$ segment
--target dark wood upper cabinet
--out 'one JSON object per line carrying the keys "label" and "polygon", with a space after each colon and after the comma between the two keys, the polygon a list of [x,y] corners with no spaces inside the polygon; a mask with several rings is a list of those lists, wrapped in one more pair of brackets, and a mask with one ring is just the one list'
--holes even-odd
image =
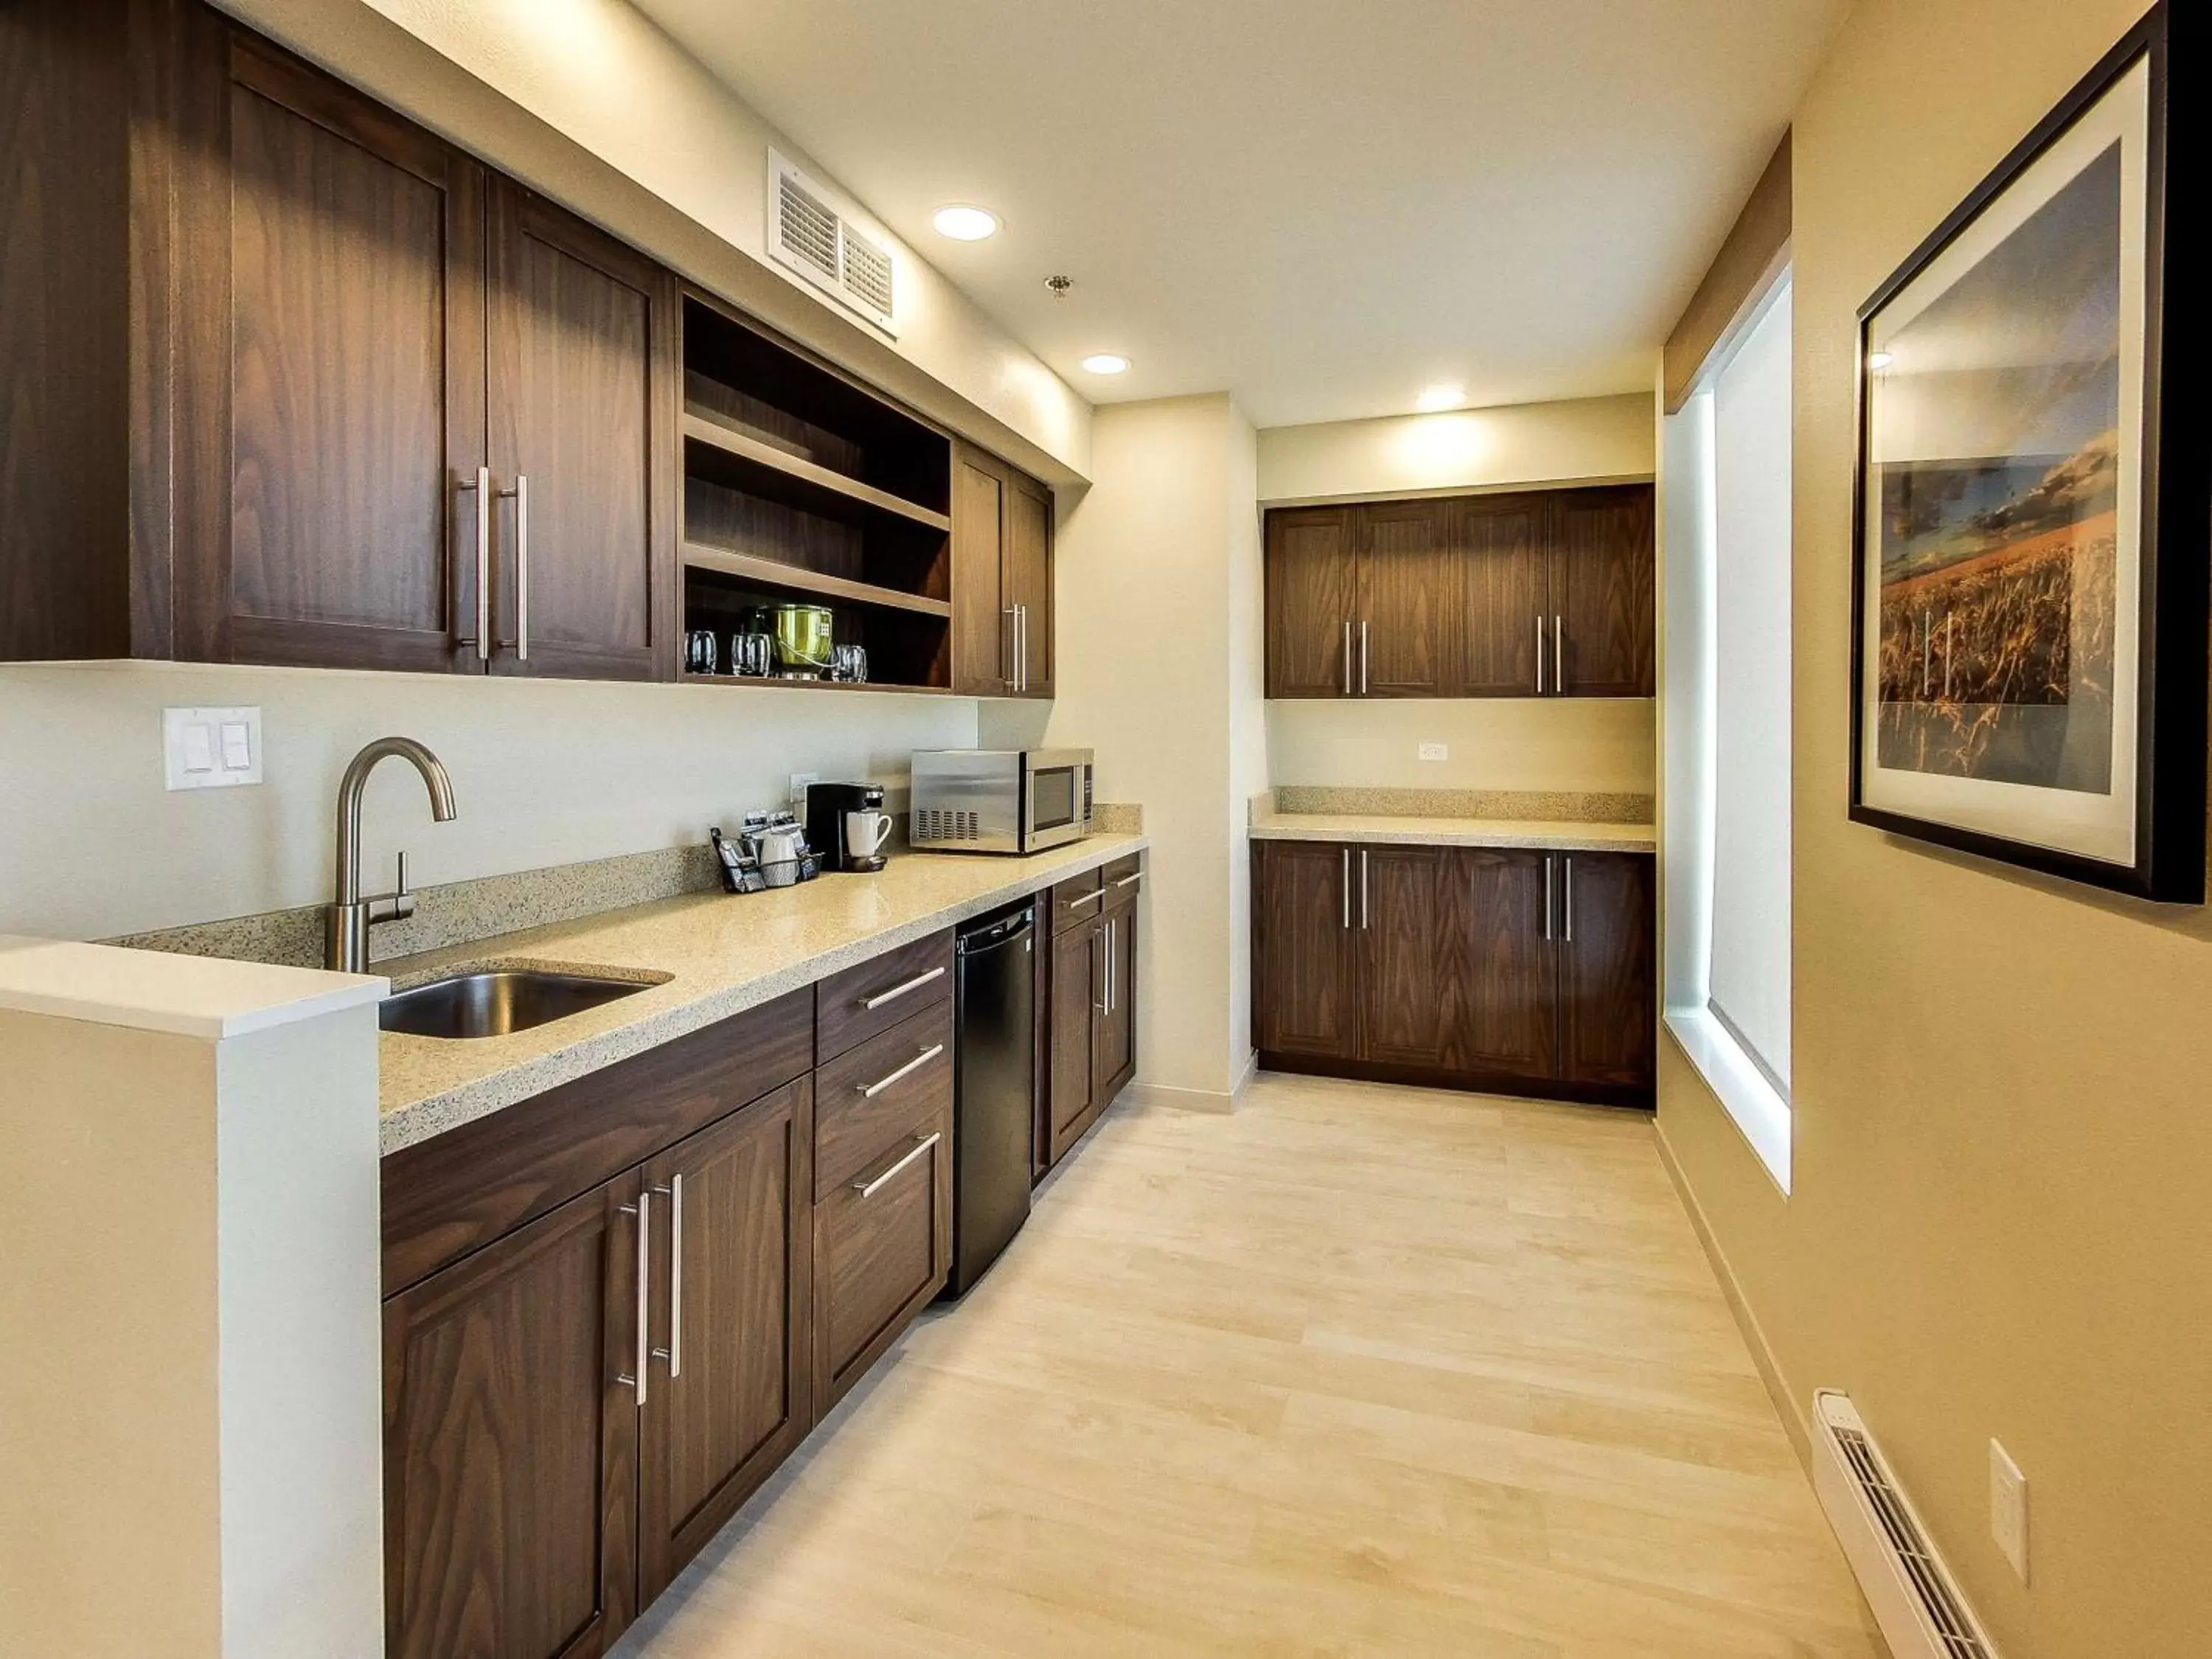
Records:
{"label": "dark wood upper cabinet", "polygon": [[643,1170],[653,1229],[649,1391],[640,1416],[639,1604],[652,1601],[799,1442],[811,1422],[810,1338],[811,1083],[803,1079],[734,1113],[653,1159]]}
{"label": "dark wood upper cabinet", "polygon": [[1325,698],[1352,695],[1356,685],[1352,623],[1358,599],[1358,570],[1351,509],[1328,507],[1271,511],[1265,521],[1266,688],[1268,697]]}
{"label": "dark wood upper cabinet", "polygon": [[580,678],[652,678],[676,628],[675,368],[679,360],[677,287],[673,276],[640,254],[508,180],[495,179],[491,189],[487,410],[494,502],[495,672]]}
{"label": "dark wood upper cabinet", "polygon": [[955,447],[952,510],[953,689],[972,696],[1048,697],[1052,695],[1054,653],[1052,550],[1054,508],[1050,491],[1036,480],[984,452],[963,444]]}
{"label": "dark wood upper cabinet", "polygon": [[1448,954],[1459,980],[1447,1060],[1452,1070],[1504,1079],[1548,1079],[1557,1074],[1558,1024],[1553,899],[1548,889],[1554,857],[1531,850],[1460,848],[1455,856],[1458,890],[1454,908],[1461,929]]}
{"label": "dark wood upper cabinet", "polygon": [[637,1180],[634,1172],[577,1198],[385,1303],[386,1651],[396,1659],[591,1659],[610,1647],[637,1607],[635,1550],[638,1407],[629,1374],[636,1361]]}
{"label": "dark wood upper cabinet", "polygon": [[1648,697],[1655,695],[1655,595],[1656,550],[1653,492],[1649,485],[1561,491],[1554,498],[1553,611],[1559,620],[1560,657],[1552,670],[1559,695],[1608,697]]}
{"label": "dark wood upper cabinet", "polygon": [[1649,484],[1282,509],[1267,514],[1267,696],[1281,698],[1501,696],[1648,696],[1653,695],[1655,550]]}
{"label": "dark wood upper cabinet", "polygon": [[1359,1018],[1358,971],[1352,926],[1352,849],[1328,843],[1282,841],[1256,843],[1253,912],[1255,931],[1255,1021],[1259,1048],[1267,1053],[1318,1059],[1349,1059],[1357,1055]]}
{"label": "dark wood upper cabinet", "polygon": [[1655,861],[1648,854],[1557,854],[1559,868],[1559,1075],[1571,1084],[1649,1088],[1656,1058]]}
{"label": "dark wood upper cabinet", "polygon": [[1372,507],[1359,514],[1358,605],[1355,622],[1356,684],[1359,696],[1385,697],[1437,697],[1452,695],[1461,677],[1462,642],[1464,634],[1456,578],[1462,558],[1455,544],[1455,504],[1449,501],[1422,501]]}
{"label": "dark wood upper cabinet", "polygon": [[1014,695],[1049,699],[1054,692],[1054,577],[1052,558],[1054,508],[1052,493],[1036,480],[1010,469],[1011,489],[1005,499],[1004,604],[1014,610]]}
{"label": "dark wood upper cabinet", "polygon": [[484,171],[472,161],[370,100],[237,29],[193,13],[185,86],[185,131],[175,212],[174,654],[206,660],[434,670],[471,669],[476,566],[460,552],[474,514],[458,489],[484,461]]}
{"label": "dark wood upper cabinet", "polygon": [[1550,503],[1547,497],[1526,494],[1464,498],[1455,504],[1460,556],[1456,562],[1458,615],[1463,621],[1463,659],[1458,695],[1473,697],[1518,697],[1547,694],[1553,688],[1547,673],[1540,685],[1539,667],[1547,669],[1550,658]]}

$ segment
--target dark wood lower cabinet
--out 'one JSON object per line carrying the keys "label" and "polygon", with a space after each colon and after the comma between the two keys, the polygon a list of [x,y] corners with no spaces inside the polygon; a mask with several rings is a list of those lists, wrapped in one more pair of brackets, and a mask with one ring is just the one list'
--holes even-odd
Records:
{"label": "dark wood lower cabinet", "polygon": [[808,1284],[811,1267],[812,1083],[803,1078],[686,1139],[645,1165],[653,1273],[648,1281],[648,1390],[640,1413],[638,1544],[639,1605],[655,1597],[803,1437],[811,1422]]}
{"label": "dark wood lower cabinet", "polygon": [[1039,1096],[1036,1173],[1040,1178],[1070,1151],[1133,1078],[1137,1060],[1138,916],[1136,896],[1143,878],[1139,858],[1132,857],[1060,885],[1038,912],[1054,933],[1045,983],[1046,1075]]}
{"label": "dark wood lower cabinet", "polygon": [[1654,1090],[1656,1004],[1653,859],[1647,854],[1545,853],[1534,850],[1267,842],[1255,845],[1255,1029],[1265,1067],[1645,1106]]}
{"label": "dark wood lower cabinet", "polygon": [[632,1172],[586,1193],[386,1302],[386,1487],[387,1652],[394,1659],[586,1659],[603,1653],[635,1613],[638,1428],[633,1367],[636,1358],[637,1176]]}

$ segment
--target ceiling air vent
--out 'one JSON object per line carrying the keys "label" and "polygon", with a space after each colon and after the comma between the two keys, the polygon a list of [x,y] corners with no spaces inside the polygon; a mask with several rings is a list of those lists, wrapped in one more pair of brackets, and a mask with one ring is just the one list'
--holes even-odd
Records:
{"label": "ceiling air vent", "polygon": [[770,150],[768,240],[775,257],[811,284],[860,313],[888,334],[896,334],[893,319],[895,267],[892,256],[853,222],[840,198]]}

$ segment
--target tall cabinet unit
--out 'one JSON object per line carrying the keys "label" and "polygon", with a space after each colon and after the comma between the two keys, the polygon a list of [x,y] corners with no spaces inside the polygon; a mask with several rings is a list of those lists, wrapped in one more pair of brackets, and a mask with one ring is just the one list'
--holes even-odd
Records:
{"label": "tall cabinet unit", "polygon": [[1649,1104],[1655,1082],[1656,927],[1651,854],[1266,840],[1254,845],[1254,1023],[1262,1065],[1273,1069],[1487,1089],[1621,1104]]}
{"label": "tall cabinet unit", "polygon": [[1634,485],[1272,510],[1266,517],[1267,693],[1275,698],[1649,696],[1655,693],[1655,549],[1650,485]]}

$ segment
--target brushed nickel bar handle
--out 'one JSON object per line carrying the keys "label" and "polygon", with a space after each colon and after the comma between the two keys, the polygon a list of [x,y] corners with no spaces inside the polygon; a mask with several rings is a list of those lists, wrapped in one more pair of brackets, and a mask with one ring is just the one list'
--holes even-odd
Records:
{"label": "brushed nickel bar handle", "polygon": [[517,617],[516,654],[518,661],[528,661],[529,606],[528,478],[518,473],[514,488],[496,491],[497,499],[516,501],[516,594]]}
{"label": "brushed nickel bar handle", "polygon": [[1565,659],[1562,617],[1556,612],[1553,617],[1553,695],[1565,695]]}
{"label": "brushed nickel bar handle", "polygon": [[1544,855],[1544,939],[1548,942],[1553,939],[1554,931],[1553,887],[1553,856],[1548,853]]}
{"label": "brushed nickel bar handle", "polygon": [[1351,852],[1348,847],[1341,849],[1340,890],[1341,897],[1341,912],[1340,925],[1343,929],[1350,928],[1350,866]]}
{"label": "brushed nickel bar handle", "polygon": [[1535,695],[1540,696],[1545,694],[1544,679],[1545,629],[1542,617],[1539,615],[1534,618],[1535,635]]}
{"label": "brushed nickel bar handle", "polygon": [[1359,694],[1364,696],[1369,694],[1370,644],[1370,623],[1364,618],[1359,624]]}
{"label": "brushed nickel bar handle", "polygon": [[489,661],[491,653],[489,569],[491,492],[489,467],[479,466],[474,480],[459,482],[456,489],[476,495],[476,623],[474,636],[461,642],[475,645],[480,660]]}
{"label": "brushed nickel bar handle", "polygon": [[633,1385],[636,1406],[642,1407],[648,1399],[649,1340],[649,1305],[650,1190],[641,1190],[635,1205],[621,1206],[621,1212],[637,1217],[637,1267],[635,1278],[635,1358],[634,1373],[618,1375],[617,1382]]}
{"label": "brushed nickel bar handle", "polygon": [[914,991],[921,987],[945,975],[946,969],[939,965],[872,997],[859,1000],[856,1006],[864,1010],[872,1011]]}
{"label": "brushed nickel bar handle", "polygon": [[1369,928],[1369,850],[1363,848],[1360,852],[1360,927],[1364,932]]}
{"label": "brushed nickel bar handle", "polygon": [[670,1289],[670,1347],[654,1350],[654,1356],[667,1359],[672,1379],[681,1376],[683,1348],[684,1244],[684,1176],[679,1172],[672,1175],[668,1187],[653,1189],[665,1194],[670,1200],[672,1265]]}
{"label": "brushed nickel bar handle", "polygon": [[942,1132],[933,1132],[917,1139],[915,1145],[892,1164],[870,1181],[852,1182],[852,1188],[865,1200],[939,1142]]}
{"label": "brushed nickel bar handle", "polygon": [[870,1099],[901,1080],[945,1052],[945,1045],[941,1042],[933,1045],[918,1054],[915,1057],[872,1085],[855,1085],[856,1092],[862,1097]]}
{"label": "brushed nickel bar handle", "polygon": [[1017,689],[1024,693],[1029,690],[1029,634],[1026,602],[1016,605],[1018,663],[1018,670]]}
{"label": "brushed nickel bar handle", "polygon": [[1080,896],[1068,902],[1070,908],[1102,899],[1106,896],[1103,887]]}
{"label": "brushed nickel bar handle", "polygon": [[1118,1007],[1118,917],[1108,918],[1105,937],[1106,954],[1106,1011],[1110,1017]]}
{"label": "brushed nickel bar handle", "polygon": [[1002,608],[1001,659],[1006,670],[1004,679],[1010,688],[1014,684],[1017,676],[1016,653],[1017,612],[1015,606],[1008,605]]}
{"label": "brushed nickel bar handle", "polygon": [[1342,624],[1344,695],[1350,696],[1353,692],[1352,678],[1351,632],[1351,622],[1347,619]]}
{"label": "brushed nickel bar handle", "polygon": [[1115,885],[1118,888],[1126,887],[1139,882],[1142,878],[1142,872],[1116,880]]}
{"label": "brushed nickel bar handle", "polygon": [[1565,942],[1571,944],[1574,941],[1573,921],[1574,910],[1572,882],[1574,864],[1572,854],[1566,854],[1564,859],[1564,874],[1562,909]]}

